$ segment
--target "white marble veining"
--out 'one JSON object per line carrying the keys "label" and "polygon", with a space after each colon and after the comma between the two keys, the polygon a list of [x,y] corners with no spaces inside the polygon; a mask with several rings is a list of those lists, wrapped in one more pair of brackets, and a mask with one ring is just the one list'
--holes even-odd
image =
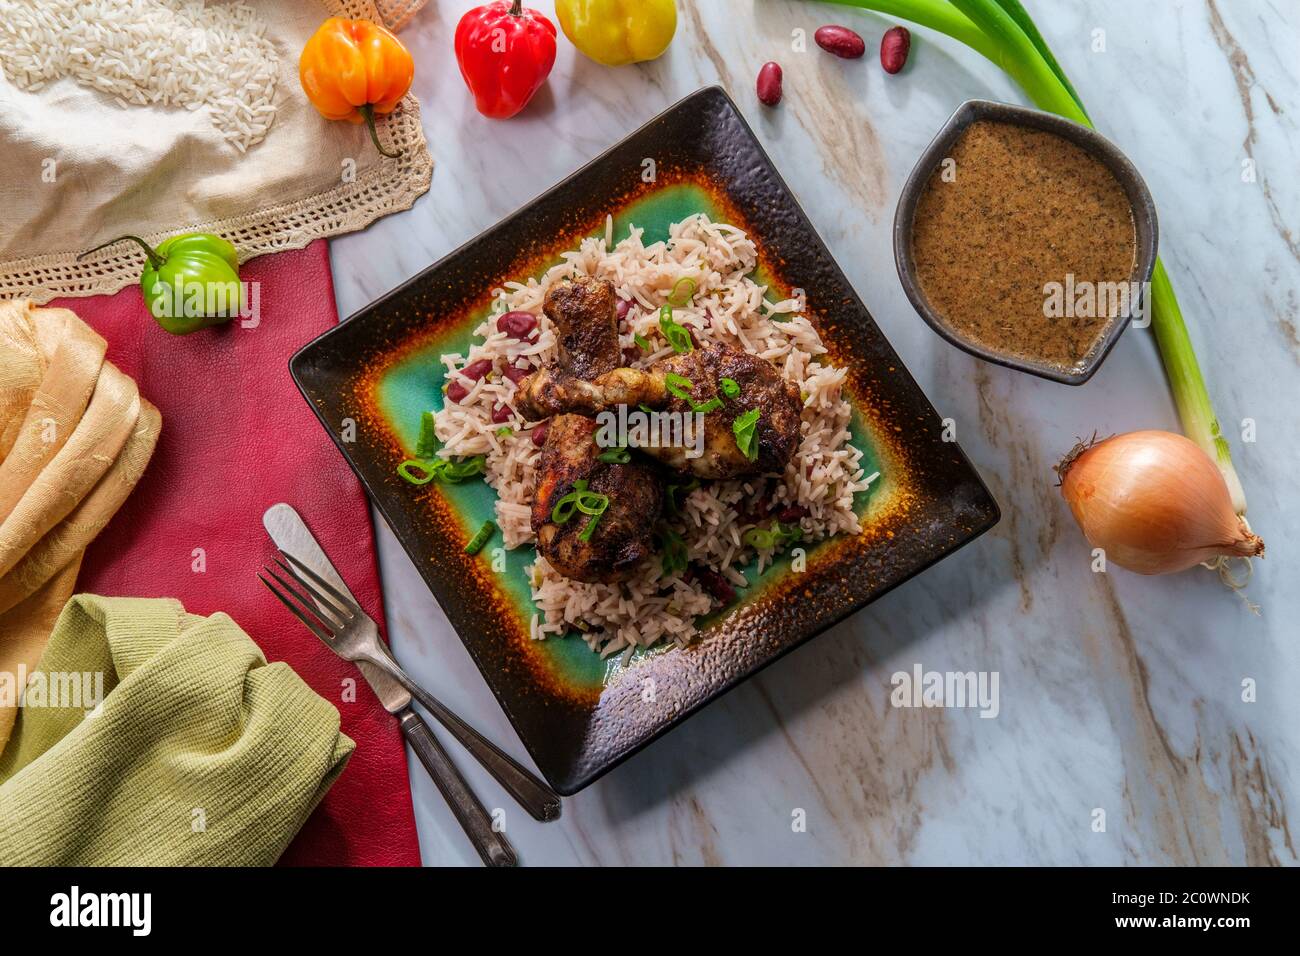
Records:
{"label": "white marble veining", "polygon": [[[1270,545],[1248,592],[1263,610],[1257,618],[1204,571],[1157,579],[1090,572],[1087,550],[1055,488],[1051,466],[1079,435],[1178,426],[1150,332],[1130,329],[1091,383],[1077,390],[981,363],[939,340],[908,306],[893,268],[889,230],[898,191],[915,158],[951,111],[969,96],[1025,102],[998,69],[947,38],[917,29],[909,68],[894,78],[882,73],[873,51],[889,21],[859,11],[795,0],[680,0],[680,31],[665,58],[613,71],[582,58],[564,38],[550,83],[522,116],[500,123],[476,115],[451,55],[451,30],[468,1],[430,3],[403,36],[417,56],[416,86],[436,167],[431,191],[414,208],[331,244],[340,313],[352,313],[527,201],[684,95],[718,82],[731,93],[887,336],[940,412],[958,421],[958,438],[1003,507],[996,530],[768,669],[567,803],[561,822],[539,826],[516,811],[508,831],[526,864],[728,863],[1116,864],[1297,862],[1297,847],[1286,820],[1300,798],[1300,598],[1295,583],[1300,375],[1300,132],[1300,14],[1293,5],[1265,0],[1027,2],[1102,131],[1120,143],[1143,172],[1159,207],[1163,257],[1171,273],[1249,498],[1251,522]],[[391,632],[399,659],[449,705],[519,756],[523,748],[409,560],[380,521],[379,540]],[[958,709],[893,709],[889,675],[920,662],[926,669],[999,671],[1001,712],[992,720]],[[410,771],[426,864],[475,864],[476,857],[419,765]],[[848,23],[868,38],[869,56],[853,63],[790,48],[791,29]],[[752,87],[759,65],[772,58],[784,65],[786,100],[774,111],[758,105]],[[489,806],[506,800],[484,772],[460,760]],[[1256,421],[1257,442],[1238,441],[1243,418]],[[1242,679],[1257,681],[1257,702],[1242,702]],[[807,832],[791,832],[794,809],[807,811]],[[1106,832],[1093,832],[1093,809],[1106,810]],[[1255,182],[1242,182],[1244,161],[1254,161]]]}

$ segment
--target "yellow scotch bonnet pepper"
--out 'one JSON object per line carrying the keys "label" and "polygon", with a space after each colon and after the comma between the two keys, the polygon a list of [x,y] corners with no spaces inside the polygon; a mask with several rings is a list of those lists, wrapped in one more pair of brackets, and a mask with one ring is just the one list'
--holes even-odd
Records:
{"label": "yellow scotch bonnet pepper", "polygon": [[603,64],[613,66],[654,59],[666,50],[675,33],[677,17],[675,0],[556,0],[556,12],[563,32],[583,54]]}

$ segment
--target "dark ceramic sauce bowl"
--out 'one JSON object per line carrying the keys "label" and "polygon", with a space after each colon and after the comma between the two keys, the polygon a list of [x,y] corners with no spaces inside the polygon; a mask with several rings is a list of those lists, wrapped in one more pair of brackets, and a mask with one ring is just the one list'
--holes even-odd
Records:
{"label": "dark ceramic sauce bowl", "polygon": [[1136,239],[1135,267],[1129,281],[1137,284],[1145,298],[1157,255],[1158,226],[1154,202],[1137,169],[1119,148],[1095,131],[1054,114],[992,101],[968,100],[955,111],[917,161],[902,191],[894,220],[893,237],[895,264],[905,292],[917,312],[938,334],[957,347],[984,360],[1066,384],[1082,385],[1094,374],[1143,303],[1135,300],[1129,313],[1111,319],[1101,338],[1078,367],[1070,368],[1008,352],[990,349],[956,329],[929,303],[920,286],[913,251],[913,234],[918,203],[931,178],[966,129],[978,120],[1008,123],[1053,133],[1073,142],[1105,165],[1121,184],[1132,210]]}

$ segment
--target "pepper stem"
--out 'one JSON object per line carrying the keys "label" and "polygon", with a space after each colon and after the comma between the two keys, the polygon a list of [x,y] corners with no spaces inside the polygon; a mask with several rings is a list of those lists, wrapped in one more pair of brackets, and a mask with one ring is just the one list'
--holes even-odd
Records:
{"label": "pepper stem", "polygon": [[522,15],[522,0],[513,0],[512,6],[509,12],[511,16],[518,17]]}
{"label": "pepper stem", "polygon": [[381,155],[390,158],[398,158],[402,154],[399,152],[391,152],[385,149],[381,144],[377,134],[373,104],[365,104],[358,108],[366,122],[373,144]]}
{"label": "pepper stem", "polygon": [[120,242],[128,240],[132,241],[139,245],[146,254],[149,263],[155,270],[160,269],[167,259],[161,255],[152,247],[142,239],[133,235],[124,235],[111,240],[81,254],[77,257],[78,261],[102,249]]}

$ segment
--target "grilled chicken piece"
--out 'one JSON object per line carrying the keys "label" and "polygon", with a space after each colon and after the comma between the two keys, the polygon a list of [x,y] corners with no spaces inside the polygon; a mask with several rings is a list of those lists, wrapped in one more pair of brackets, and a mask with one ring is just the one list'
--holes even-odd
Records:
{"label": "grilled chicken piece", "polygon": [[[653,465],[633,461],[627,464],[606,463],[596,460],[603,451],[594,440],[599,425],[591,418],[566,413],[552,418],[537,471],[537,482],[530,521],[537,536],[538,549],[556,571],[570,578],[590,582],[610,582],[630,578],[640,561],[653,551],[649,536],[662,508],[662,486]],[[588,542],[579,537],[591,518],[578,511],[563,525],[550,520],[557,501],[573,490],[578,479],[587,479],[587,490],[607,495],[610,501]]]}
{"label": "grilled chicken piece", "polygon": [[[677,374],[692,383],[691,398],[697,403],[706,403],[717,396],[723,406],[704,415],[703,455],[687,458],[688,447],[646,447],[638,449],[675,469],[712,479],[783,472],[799,443],[801,402],[797,387],[785,381],[770,362],[735,347],[713,343],[660,360],[645,370],[618,368],[587,383],[541,370],[520,383],[519,409],[529,418],[576,412],[590,417],[623,404],[632,407],[642,405],[685,414],[693,411],[689,402],[670,393],[666,375]],[[732,424],[739,415],[755,408],[761,409],[756,428],[757,458],[751,461],[736,444]],[[722,393],[718,384],[725,376],[738,384],[739,393],[732,399]]]}
{"label": "grilled chicken piece", "polygon": [[621,365],[615,290],[609,281],[584,276],[554,285],[547,293],[543,303],[543,311],[556,327],[559,341],[559,357],[553,373],[583,380],[591,380]]}
{"label": "grilled chicken piece", "polygon": [[668,398],[664,375],[654,369],[616,368],[591,381],[582,380],[551,367],[543,367],[521,380],[516,397],[516,405],[521,414],[532,421],[558,414],[572,413],[593,416],[622,404],[633,408],[643,404],[652,407],[664,404]]}
{"label": "grilled chicken piece", "polygon": [[[537,469],[531,520],[539,552],[559,574],[585,582],[610,582],[630,578],[639,562],[652,551],[651,536],[662,506],[662,479],[654,466],[646,462],[606,463],[597,459],[604,450],[596,444],[597,422],[579,414],[546,413],[535,417],[551,419]],[[571,383],[572,388],[618,369],[621,360],[614,289],[609,281],[583,277],[551,287],[542,308],[557,328],[560,352],[556,363],[530,376]],[[591,518],[578,511],[563,525],[551,521],[553,508],[582,478],[588,482],[587,490],[609,496],[609,503],[587,542],[579,537]]]}

